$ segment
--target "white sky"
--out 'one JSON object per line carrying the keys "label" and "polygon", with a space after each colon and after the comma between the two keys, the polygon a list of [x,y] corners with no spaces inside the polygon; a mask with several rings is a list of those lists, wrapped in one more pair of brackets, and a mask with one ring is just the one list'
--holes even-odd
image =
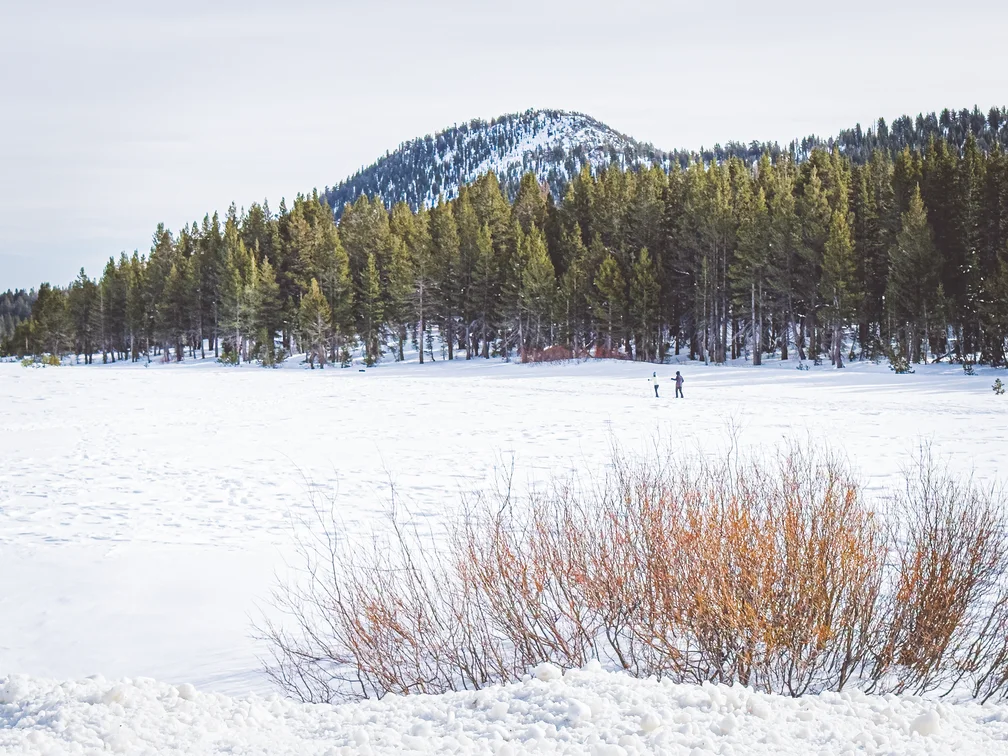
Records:
{"label": "white sky", "polygon": [[1005,105],[1008,77],[1004,54],[1008,4],[983,1],[958,6],[943,2],[789,2],[544,2],[263,2],[256,0],[141,2],[3,2],[0,18],[0,289],[70,281],[82,264],[95,275],[110,255],[147,248],[159,220],[174,229],[211,211],[267,198],[275,209],[281,198],[333,184],[407,140],[459,122],[537,107],[581,110],[624,132],[666,149],[754,139],[779,141],[934,109]]}

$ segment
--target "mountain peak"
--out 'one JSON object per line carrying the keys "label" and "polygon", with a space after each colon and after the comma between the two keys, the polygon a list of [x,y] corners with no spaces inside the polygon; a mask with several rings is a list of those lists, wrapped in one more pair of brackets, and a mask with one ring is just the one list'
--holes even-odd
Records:
{"label": "mountain peak", "polygon": [[513,195],[523,174],[532,170],[559,197],[564,185],[587,164],[595,169],[615,162],[623,168],[667,161],[665,154],[648,144],[641,143],[583,113],[549,109],[531,109],[524,112],[501,116],[488,122],[476,119],[403,143],[394,151],[335,186],[325,190],[326,199],[338,216],[346,203],[355,201],[361,194],[380,197],[388,207],[403,200],[414,209],[432,205],[442,193],[447,199],[456,196],[460,187],[489,171],[495,172],[506,194]]}

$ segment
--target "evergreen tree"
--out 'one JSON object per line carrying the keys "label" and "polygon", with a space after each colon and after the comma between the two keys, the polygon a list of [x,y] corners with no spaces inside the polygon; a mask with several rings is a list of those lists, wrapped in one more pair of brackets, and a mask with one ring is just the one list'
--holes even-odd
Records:
{"label": "evergreen tree", "polygon": [[854,255],[850,231],[846,217],[840,210],[833,212],[824,249],[820,295],[824,303],[824,312],[828,322],[832,323],[831,358],[833,365],[837,368],[843,368],[843,330],[856,313],[857,298]]}
{"label": "evergreen tree", "polygon": [[382,355],[382,348],[384,321],[384,315],[380,279],[375,256],[372,252],[368,257],[367,264],[362,277],[362,284],[359,298],[361,315],[360,331],[364,346],[365,364],[369,366],[375,365]]}
{"label": "evergreen tree", "polygon": [[330,336],[331,322],[331,312],[327,301],[321,291],[317,281],[312,279],[309,285],[309,290],[302,299],[299,309],[299,321],[309,363],[313,370],[317,359],[320,368],[324,368],[326,361],[327,342]]}
{"label": "evergreen tree", "polygon": [[[993,366],[1005,365],[1006,340],[1008,340],[1008,247],[1005,251],[999,258],[997,271],[984,281],[984,294],[985,306],[983,315],[984,339],[983,361]],[[942,292],[939,284],[939,302],[941,302]]]}
{"label": "evergreen tree", "polygon": [[513,220],[517,221],[523,233],[528,234],[533,226],[542,230],[545,224],[546,214],[546,195],[538,180],[533,172],[527,172],[522,177],[512,209],[511,214]]}
{"label": "evergreen tree", "polygon": [[436,286],[439,296],[438,309],[442,340],[446,344],[449,360],[454,358],[455,339],[458,320],[460,314],[462,293],[459,278],[461,264],[459,235],[451,204],[441,198],[430,214],[430,236]]}
{"label": "evergreen tree", "polygon": [[817,361],[822,343],[822,334],[819,329],[820,281],[824,278],[822,269],[826,243],[830,230],[832,212],[827,192],[820,175],[820,165],[828,165],[828,158],[820,151],[815,151],[812,156],[821,158],[818,165],[812,162],[802,166],[802,181],[796,203],[797,214],[801,230],[801,241],[799,249],[798,292],[806,314],[805,332],[809,334],[809,345],[812,358]]}
{"label": "evergreen tree", "polygon": [[32,348],[37,357],[46,352],[55,357],[62,357],[70,341],[72,328],[67,306],[67,297],[63,290],[52,287],[46,282],[39,287],[37,298],[32,311]]}
{"label": "evergreen tree", "polygon": [[[957,159],[944,141],[930,144],[924,160],[917,154],[906,151],[903,162],[909,161],[917,168],[916,172],[906,171],[906,178],[897,174],[894,185],[899,184],[897,195],[901,200],[898,210],[900,214],[908,211],[913,193],[918,186],[925,206],[928,210],[928,221],[943,267],[941,278],[949,300],[949,323],[954,333],[955,351],[962,360],[963,320],[967,258],[962,244],[958,243],[956,227],[957,183]],[[916,182],[908,183],[914,177]]]}
{"label": "evergreen tree", "polygon": [[215,357],[219,356],[220,312],[223,288],[223,280],[225,264],[223,241],[218,214],[204,216],[197,244],[196,272],[199,279],[198,339],[202,358],[205,340],[210,339]]}
{"label": "evergreen tree", "polygon": [[[750,195],[745,207],[741,208],[741,219],[738,230],[738,251],[728,273],[737,293],[736,301],[741,307],[741,311],[749,316],[752,351],[752,364],[759,366],[762,362],[763,340],[762,342],[764,292],[772,247],[771,230],[771,220],[764,189],[760,187],[754,196]],[[773,169],[766,158],[760,165],[761,178]],[[772,178],[766,177],[767,182],[772,182]]]}
{"label": "evergreen tree", "polygon": [[482,357],[488,359],[490,355],[490,343],[492,326],[497,316],[497,281],[496,260],[491,232],[488,224],[484,223],[480,228],[476,243],[476,254],[470,300],[475,324],[479,327],[479,340],[482,346]]}
{"label": "evergreen tree", "polygon": [[626,209],[626,249],[631,250],[639,250],[645,247],[649,250],[649,255],[654,259],[662,249],[663,239],[663,223],[665,212],[664,204],[668,181],[667,174],[656,165],[633,174],[632,191]]}
{"label": "evergreen tree", "polygon": [[801,259],[801,231],[794,191],[794,166],[788,162],[775,166],[768,196],[768,209],[770,217],[770,234],[767,282],[771,297],[775,301],[776,320],[780,328],[779,342],[782,360],[788,359],[788,342],[794,343],[800,361],[806,360],[806,354],[799,312],[800,300],[800,287],[803,282]]}
{"label": "evergreen tree", "polygon": [[580,228],[575,222],[572,229],[565,231],[561,239],[563,265],[565,269],[560,281],[559,293],[562,318],[561,331],[565,341],[570,347],[573,353],[578,354],[586,347],[591,330],[590,303],[591,284],[589,252],[583,241]]}
{"label": "evergreen tree", "polygon": [[113,258],[109,259],[99,283],[99,308],[101,316],[100,335],[100,345],[103,363],[110,357],[113,363],[125,350],[127,284],[125,277],[128,260],[123,253],[118,266]]}
{"label": "evergreen tree", "polygon": [[886,297],[892,316],[901,326],[903,353],[915,362],[927,361],[928,339],[938,305],[938,291],[941,262],[928,221],[919,187],[915,187],[907,211],[903,213],[896,245],[891,254],[889,278]]}
{"label": "evergreen tree", "polygon": [[266,257],[277,258],[280,253],[279,231],[276,220],[270,212],[268,202],[261,204],[254,202],[242,216],[240,226],[240,236],[247,250],[257,250],[259,255],[257,262]]}
{"label": "evergreen tree", "polygon": [[147,310],[147,298],[146,267],[145,262],[135,250],[129,261],[126,277],[127,290],[126,295],[126,317],[131,360],[135,362],[139,359],[139,350],[141,341],[143,341],[145,354],[149,353],[149,345],[146,340],[147,325],[149,318]]}
{"label": "evergreen tree", "polygon": [[494,246],[495,254],[498,260],[503,259],[506,249],[514,242],[510,237],[511,207],[501,190],[498,179],[493,172],[488,172],[476,180],[468,193],[479,223],[488,227]]}
{"label": "evergreen tree", "polygon": [[228,333],[229,346],[226,350],[237,363],[248,359],[248,342],[255,334],[256,305],[255,300],[255,285],[257,274],[255,260],[246,247],[239,235],[237,225],[229,220],[226,224],[224,236],[225,262],[223,281],[221,323]]}
{"label": "evergreen tree", "polygon": [[161,299],[157,310],[159,318],[158,327],[164,346],[164,359],[168,362],[170,346],[174,346],[176,361],[181,362],[184,357],[184,341],[188,327],[189,304],[188,300],[187,281],[188,264],[185,258],[179,257],[170,267],[163,286]]}
{"label": "evergreen tree", "polygon": [[657,322],[660,288],[653,262],[647,248],[643,246],[634,265],[630,289],[631,314],[634,323],[636,352],[638,359],[651,360],[656,358],[658,350],[658,339]]}
{"label": "evergreen tree", "polygon": [[707,171],[700,163],[692,165],[687,174],[685,184],[684,223],[687,229],[684,237],[682,266],[688,269],[693,280],[693,345],[690,352],[697,352],[704,361],[724,362],[726,357],[729,293],[727,282],[727,274],[736,241],[737,220],[732,207],[731,170],[726,166],[712,166]]}
{"label": "evergreen tree", "polygon": [[329,306],[332,324],[331,356],[334,361],[339,353],[341,362],[348,363],[350,350],[354,343],[354,336],[356,332],[354,287],[350,271],[349,257],[342,244],[337,228],[331,222],[322,220],[319,225],[311,252],[313,257],[309,266],[312,276],[317,280]]}
{"label": "evergreen tree", "polygon": [[499,353],[506,359],[510,359],[511,348],[517,348],[520,354],[523,347],[522,275],[525,269],[525,260],[523,256],[526,250],[525,236],[517,219],[512,219],[508,235],[508,244],[499,250],[496,263],[500,284],[498,292],[498,308],[499,318],[497,326],[499,343]]}
{"label": "evergreen tree", "polygon": [[459,239],[459,266],[458,275],[460,320],[461,330],[459,340],[465,347],[466,359],[470,359],[475,350],[473,329],[475,324],[474,311],[478,308],[473,283],[479,252],[480,225],[474,206],[470,200],[468,188],[463,186],[455,203],[454,211]]}
{"label": "evergreen tree", "polygon": [[411,320],[413,289],[415,276],[411,257],[405,241],[393,233],[391,244],[384,303],[384,313],[386,319],[396,336],[397,346],[395,358],[398,362],[404,360],[404,349],[407,333],[407,323]]}
{"label": "evergreen tree", "polygon": [[254,327],[259,346],[260,358],[264,364],[272,366],[276,363],[276,337],[282,326],[283,304],[280,298],[280,288],[275,271],[268,258],[264,258],[262,264],[258,266],[254,294]]}
{"label": "evergreen tree", "polygon": [[0,355],[16,355],[22,358],[30,352],[30,334],[32,309],[37,297],[36,291],[15,290],[8,290],[0,295]]}
{"label": "evergreen tree", "polygon": [[99,339],[101,323],[101,316],[98,287],[86,274],[83,268],[71,286],[67,298],[67,306],[74,334],[75,351],[78,356],[83,355],[86,364],[91,364],[96,345]]}
{"label": "evergreen tree", "polygon": [[366,268],[369,255],[374,255],[379,270],[384,270],[387,256],[390,251],[389,238],[391,232],[388,213],[379,198],[370,199],[362,195],[355,202],[344,209],[339,225],[339,236],[348,256],[352,276],[359,289],[363,273]]}
{"label": "evergreen tree", "polygon": [[519,327],[519,344],[522,351],[527,347],[542,349],[548,341],[552,342],[552,334],[546,335],[552,322],[552,307],[556,289],[555,272],[547,252],[545,236],[541,230],[532,225],[530,232],[523,236],[523,244],[522,261],[523,269],[521,277]]}
{"label": "evergreen tree", "polygon": [[[438,298],[436,272],[430,226],[430,213],[421,210],[408,223],[404,219],[400,221],[401,233],[412,260],[413,280],[413,298],[420,365],[424,363],[425,338],[428,334]],[[433,361],[433,351],[430,357]]]}
{"label": "evergreen tree", "polygon": [[[656,252],[662,290],[661,301],[661,313],[676,355],[680,354],[684,339],[693,344],[693,339],[687,337],[689,322],[686,315],[692,310],[693,267],[690,260],[689,236],[685,227],[685,208],[686,198],[684,173],[676,164],[669,174],[663,198],[663,209],[660,232],[661,240]],[[664,347],[662,346],[661,358],[664,358]]]}
{"label": "evergreen tree", "polygon": [[982,342],[980,305],[984,272],[984,261],[981,253],[982,231],[982,215],[981,208],[984,179],[984,166],[974,137],[971,133],[965,143],[962,159],[957,164],[954,200],[954,228],[956,256],[959,266],[959,283],[958,298],[955,302],[958,317],[961,347],[960,352],[961,359],[970,359],[980,348]]}
{"label": "evergreen tree", "polygon": [[595,317],[601,322],[604,329],[606,353],[611,353],[620,346],[618,335],[622,333],[623,325],[623,314],[626,308],[625,296],[626,290],[626,283],[619,266],[614,257],[610,254],[604,258],[594,280],[596,292],[594,304]]}
{"label": "evergreen tree", "polygon": [[146,285],[145,298],[145,311],[148,319],[145,325],[145,338],[148,344],[153,345],[156,354],[160,348],[162,352],[167,348],[164,328],[167,321],[165,314],[160,311],[165,301],[163,296],[165,284],[175,255],[175,244],[171,232],[162,224],[158,224],[152,240],[152,247],[148,257],[144,280]]}

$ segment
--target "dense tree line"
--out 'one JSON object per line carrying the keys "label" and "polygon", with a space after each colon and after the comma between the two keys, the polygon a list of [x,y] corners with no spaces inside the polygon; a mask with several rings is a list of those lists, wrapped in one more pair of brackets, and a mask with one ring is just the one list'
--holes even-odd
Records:
{"label": "dense tree line", "polygon": [[361,197],[344,207],[338,224],[325,200],[315,192],[274,213],[265,204],[206,218],[174,234],[159,226],[149,253],[111,259],[99,278],[91,279],[83,272],[67,289],[40,286],[31,320],[19,326],[7,349],[124,359],[150,353],[181,360],[210,352],[230,360],[272,362],[296,349],[307,353],[312,364],[347,363],[356,350],[369,365],[387,355],[401,360],[408,342],[420,349],[421,360],[553,354],[609,355],[662,361],[670,352],[715,363],[745,356],[758,364],[764,356],[829,361],[839,367],[853,358],[953,359],[1004,365],[1008,328],[1008,159],[997,141],[985,150],[970,130],[962,143],[932,137],[923,149],[875,150],[860,164],[837,150],[813,149],[805,160],[767,154],[751,164],[735,156],[720,162],[635,170],[582,168],[559,200],[529,172],[510,202],[492,172],[461,188],[457,197],[415,211],[402,201],[388,210],[378,198]]}
{"label": "dense tree line", "polygon": [[914,118],[905,114],[887,125],[884,119],[879,119],[875,127],[863,130],[860,125],[841,131],[837,137],[827,140],[810,137],[792,145],[792,153],[799,157],[808,155],[814,147],[836,148],[856,162],[865,162],[876,149],[884,150],[895,156],[905,148],[920,152],[925,150],[931,141],[945,141],[961,148],[972,134],[980,150],[989,153],[995,146],[1008,147],[1008,109],[995,107],[984,113],[977,107],[959,110],[945,109],[939,113],[919,114]]}
{"label": "dense tree line", "polygon": [[36,296],[34,291],[17,290],[16,291],[9,290],[0,294],[0,345],[12,337],[18,325],[30,318],[33,304]]}

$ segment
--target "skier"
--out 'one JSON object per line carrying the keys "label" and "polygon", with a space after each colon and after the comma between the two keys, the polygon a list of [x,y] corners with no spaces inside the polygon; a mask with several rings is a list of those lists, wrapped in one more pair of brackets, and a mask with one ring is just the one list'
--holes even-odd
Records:
{"label": "skier", "polygon": [[659,398],[659,380],[657,376],[656,372],[653,372],[653,382],[655,394],[656,398]]}
{"label": "skier", "polygon": [[674,378],[676,386],[676,398],[684,398],[682,390],[682,386],[684,379],[679,371],[677,370]]}

